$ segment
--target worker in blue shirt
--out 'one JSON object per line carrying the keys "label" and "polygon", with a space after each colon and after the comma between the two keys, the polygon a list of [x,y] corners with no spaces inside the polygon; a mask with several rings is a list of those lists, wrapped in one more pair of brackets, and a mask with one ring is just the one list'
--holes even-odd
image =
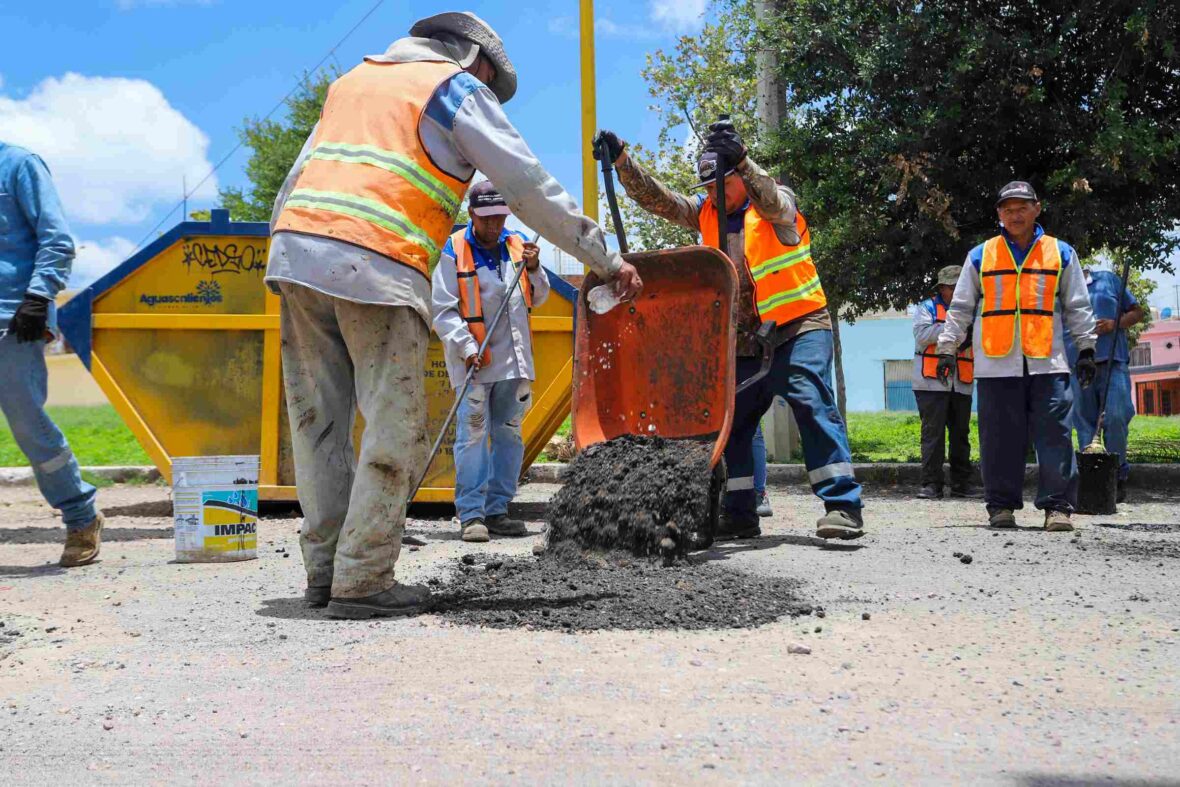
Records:
{"label": "worker in blue shirt", "polygon": [[[1073,425],[1077,432],[1079,448],[1085,448],[1093,440],[1102,404],[1101,397],[1106,396],[1106,413],[1103,423],[1103,441],[1107,450],[1120,456],[1120,469],[1118,475],[1117,502],[1124,502],[1126,497],[1126,481],[1129,475],[1129,465],[1126,459],[1129,425],[1135,413],[1129,371],[1129,351],[1126,331],[1144,319],[1145,311],[1130,290],[1124,287],[1119,276],[1109,271],[1087,269],[1083,272],[1096,323],[1097,339],[1095,357],[1098,369],[1095,384],[1084,390],[1079,384],[1075,373],[1072,378],[1074,408],[1072,414]],[[1071,368],[1076,368],[1078,353],[1070,335],[1066,334],[1066,348]],[[1120,289],[1122,289],[1122,313],[1118,314]],[[1121,330],[1115,343],[1116,317]],[[1106,384],[1109,375],[1109,392]]]}
{"label": "worker in blue shirt", "polygon": [[60,564],[69,568],[92,562],[99,554],[103,516],[95,509],[96,488],[82,480],[79,466],[64,436],[43,409],[47,398],[47,369],[44,357],[46,340],[52,338],[56,329],[55,296],[65,287],[76,252],[49,171],[42,160],[30,151],[0,142],[0,378],[0,407],[17,443],[31,465],[41,493],[52,507],[61,510],[68,535]]}

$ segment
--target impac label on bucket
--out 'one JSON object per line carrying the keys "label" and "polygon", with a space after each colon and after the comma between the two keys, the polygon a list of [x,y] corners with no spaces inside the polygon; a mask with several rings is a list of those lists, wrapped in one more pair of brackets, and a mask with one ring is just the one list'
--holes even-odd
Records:
{"label": "impac label on bucket", "polygon": [[224,552],[250,550],[256,549],[256,533],[258,502],[257,489],[246,490],[227,490],[205,491],[201,493],[201,548],[210,552]]}

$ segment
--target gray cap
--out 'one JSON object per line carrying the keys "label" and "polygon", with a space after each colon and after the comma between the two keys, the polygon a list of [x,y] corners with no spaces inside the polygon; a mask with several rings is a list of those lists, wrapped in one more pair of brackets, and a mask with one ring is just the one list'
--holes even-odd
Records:
{"label": "gray cap", "polygon": [[938,271],[936,285],[941,285],[956,286],[962,270],[962,265],[950,265],[942,268]]}
{"label": "gray cap", "polygon": [[[719,160],[718,154],[714,152],[705,152],[699,158],[697,164],[697,173],[702,181],[690,187],[693,189],[705,187],[714,183],[716,178],[716,171],[718,166]],[[726,178],[735,172],[735,168],[730,167],[725,173]]]}
{"label": "gray cap", "polygon": [[486,23],[472,12],[445,12],[415,22],[409,32],[411,36],[427,38],[434,37],[440,33],[457,35],[479,45],[481,51],[496,67],[497,75],[489,87],[502,104],[508,102],[514,95],[517,89],[517,72],[507,56],[499,35]]}
{"label": "gray cap", "polygon": [[1038,198],[1033,188],[1028,182],[1020,181],[1013,181],[1004,186],[1000,191],[996,203],[997,206],[1004,201],[1008,199],[1018,199],[1032,201],[1038,201]]}

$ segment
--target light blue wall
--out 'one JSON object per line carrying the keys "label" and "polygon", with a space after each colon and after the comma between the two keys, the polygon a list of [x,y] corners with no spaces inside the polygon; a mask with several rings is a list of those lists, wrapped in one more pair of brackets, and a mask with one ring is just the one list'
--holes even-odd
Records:
{"label": "light blue wall", "polygon": [[885,409],[884,396],[883,361],[889,359],[899,359],[913,357],[912,319],[908,318],[899,319],[866,320],[851,324],[841,321],[841,338],[843,350],[843,367],[846,381],[847,409],[851,411],[877,411]]}

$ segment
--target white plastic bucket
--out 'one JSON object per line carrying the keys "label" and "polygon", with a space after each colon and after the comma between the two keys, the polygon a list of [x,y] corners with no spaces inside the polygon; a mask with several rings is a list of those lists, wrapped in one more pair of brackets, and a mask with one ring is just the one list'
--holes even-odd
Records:
{"label": "white plastic bucket", "polygon": [[174,521],[176,557],[177,562],[226,562],[256,559],[257,536],[259,456],[212,456],[208,457],[174,457],[172,464]]}

